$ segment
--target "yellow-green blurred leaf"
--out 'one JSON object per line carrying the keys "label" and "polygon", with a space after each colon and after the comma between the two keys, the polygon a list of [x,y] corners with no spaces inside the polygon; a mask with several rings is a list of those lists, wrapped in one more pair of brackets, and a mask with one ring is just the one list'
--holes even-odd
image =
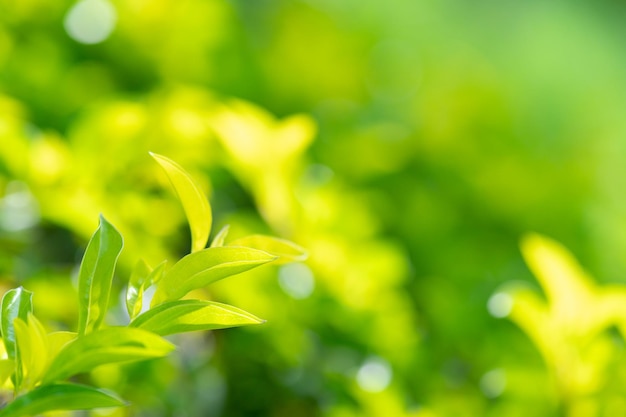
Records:
{"label": "yellow-green blurred leaf", "polygon": [[178,300],[164,303],[140,315],[129,326],[141,328],[163,336],[178,333],[193,331],[218,329],[263,323],[264,321],[243,310],[232,306],[210,301],[198,300]]}
{"label": "yellow-green blurred leaf", "polygon": [[155,334],[140,329],[123,327],[114,327],[98,330],[78,338],[64,347],[54,359],[50,366],[49,371],[45,376],[44,383],[48,383],[66,378],[79,373],[87,372],[98,366],[107,364],[122,363],[161,357],[166,355],[174,349],[173,345]]}
{"label": "yellow-green blurred leaf", "polygon": [[152,307],[167,301],[177,300],[192,290],[204,287],[223,278],[244,272],[274,260],[276,257],[263,251],[250,248],[229,246],[210,248],[190,254],[184,257],[169,270],[165,274],[159,283],[152,301]]}
{"label": "yellow-green blurred leaf", "polygon": [[1,359],[0,362],[0,388],[13,373],[15,370],[15,363],[13,360],[9,359]]}
{"label": "yellow-green blurred leaf", "polygon": [[114,394],[107,391],[77,384],[56,384],[50,385],[42,386],[28,393],[18,397],[4,408],[0,412],[0,417],[30,417],[51,411],[60,410],[83,410],[97,408],[125,406],[125,402]]}
{"label": "yellow-green blurred leaf", "polygon": [[48,346],[49,360],[52,360],[66,345],[77,337],[77,333],[73,332],[63,331],[59,331],[47,334],[48,340]]}
{"label": "yellow-green blurred leaf", "polygon": [[163,156],[157,154],[151,153],[151,155],[162,167],[166,172],[174,188],[183,207],[189,223],[192,237],[192,252],[196,252],[205,248],[210,234],[212,223],[212,215],[210,206],[206,197],[189,175],[182,167],[175,162]]}
{"label": "yellow-green blurred leaf", "polygon": [[537,234],[528,234],[522,241],[521,248],[525,259],[530,269],[537,278],[545,291],[550,304],[554,312],[564,317],[575,317],[581,310],[583,304],[589,303],[593,293],[593,282],[574,257],[565,247],[553,240]]}
{"label": "yellow-green blurred leaf", "polygon": [[546,351],[544,346],[549,339],[551,334],[555,337],[554,330],[554,320],[551,319],[548,306],[544,300],[534,291],[525,286],[517,285],[510,285],[506,293],[513,301],[512,307],[510,313],[510,319],[523,329],[539,348],[542,352]]}
{"label": "yellow-green blurred leaf", "polygon": [[102,323],[106,314],[113,275],[118,258],[123,246],[123,239],[119,233],[104,217],[100,215],[100,225],[92,237],[88,245],[81,264],[79,275],[79,321],[78,334],[84,334],[98,328]]}
{"label": "yellow-green blurred leaf", "polygon": [[16,389],[29,389],[33,387],[40,381],[48,366],[48,338],[45,330],[39,321],[30,313],[26,321],[16,317],[14,324],[16,337],[18,366],[21,370],[20,375],[20,380],[16,380]]}

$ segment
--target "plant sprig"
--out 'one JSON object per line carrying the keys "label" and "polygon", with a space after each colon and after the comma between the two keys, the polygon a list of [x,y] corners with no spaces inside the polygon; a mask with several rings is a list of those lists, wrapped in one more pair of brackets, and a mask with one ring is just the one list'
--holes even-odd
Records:
{"label": "plant sprig", "polygon": [[[228,227],[222,228],[210,246],[206,248],[211,230],[212,218],[210,204],[190,175],[175,162],[161,155],[150,154],[165,171],[183,207],[191,229],[191,252],[170,266],[164,261],[152,269],[144,260],[139,260],[129,279],[126,296],[126,305],[131,321],[127,326],[105,326],[105,321],[116,264],[123,247],[123,237],[102,215],[98,227],[89,242],[81,263],[78,282],[79,316],[77,332],[47,332],[33,313],[32,293],[21,287],[6,292],[0,304],[0,329],[7,357],[0,359],[0,386],[13,389],[15,397],[0,410],[0,417],[30,416],[57,410],[80,410],[122,406],[127,404],[114,393],[94,387],[67,382],[68,378],[87,372],[100,365],[126,363],[166,356],[176,347],[162,337],[178,333],[258,324],[265,321],[236,307],[211,301],[182,298],[192,291],[217,281],[255,268],[268,263],[300,261],[306,259],[306,251],[291,242],[267,236],[255,235],[225,244]],[[144,294],[151,286],[156,288],[149,309]]]}

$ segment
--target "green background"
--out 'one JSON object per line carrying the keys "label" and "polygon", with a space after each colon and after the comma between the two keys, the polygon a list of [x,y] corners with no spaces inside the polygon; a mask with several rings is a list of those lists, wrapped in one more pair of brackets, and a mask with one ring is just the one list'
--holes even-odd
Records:
{"label": "green background", "polygon": [[[555,238],[570,249],[600,285],[623,284],[626,267],[626,55],[625,4],[618,1],[497,1],[433,0],[346,1],[142,0],[111,1],[116,17],[111,35],[97,44],[82,44],[68,34],[65,23],[73,7],[98,1],[0,0],[0,228],[0,279],[5,290],[20,284],[35,292],[35,312],[50,329],[72,329],[76,322],[74,278],[82,252],[102,212],[122,233],[127,241],[115,283],[121,292],[134,262],[140,257],[152,264],[189,252],[189,234],[182,211],[148,150],[169,156],[188,169],[210,195],[216,227],[230,223],[233,236],[264,232],[293,240],[311,251],[305,267],[270,267],[226,280],[208,289],[206,297],[233,304],[268,320],[263,326],[179,337],[180,350],[168,359],[139,365],[95,370],[91,382],[118,390],[134,405],[102,416],[388,416],[614,416],[626,413],[624,339],[612,325],[598,337],[608,338],[608,351],[591,355],[589,383],[579,390],[564,389],[567,372],[551,367],[533,341],[511,321],[490,315],[487,301],[512,280],[542,292],[519,252],[519,240],[529,231]],[[592,343],[572,330],[566,346],[584,350]],[[123,307],[116,296],[109,323],[124,323]]]}

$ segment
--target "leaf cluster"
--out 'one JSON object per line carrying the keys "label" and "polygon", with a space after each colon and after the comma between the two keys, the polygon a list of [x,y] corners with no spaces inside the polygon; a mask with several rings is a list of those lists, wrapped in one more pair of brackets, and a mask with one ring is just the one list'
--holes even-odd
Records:
{"label": "leaf cluster", "polygon": [[[123,248],[123,237],[102,215],[99,226],[89,241],[81,263],[78,281],[78,325],[76,332],[58,331],[49,333],[33,313],[32,292],[21,287],[7,291],[0,304],[0,327],[4,350],[0,363],[0,385],[12,388],[14,399],[0,408],[0,417],[31,416],[54,410],[74,410],[121,406],[126,403],[113,392],[67,381],[73,376],[88,372],[101,365],[126,363],[166,356],[176,347],[162,336],[180,333],[258,324],[264,321],[234,306],[200,299],[183,299],[188,293],[230,276],[241,273],[271,262],[288,262],[305,260],[305,250],[290,242],[267,236],[256,235],[226,243],[228,227],[222,229],[206,249],[212,226],[212,213],[207,199],[186,171],[175,162],[163,156],[151,154],[165,171],[183,207],[191,229],[191,252],[170,266],[164,261],[152,269],[143,259],[138,261],[129,278],[126,294],[126,305],[130,319],[127,326],[105,326],[105,321],[117,260]],[[150,302],[144,295],[153,286],[154,294]]]}

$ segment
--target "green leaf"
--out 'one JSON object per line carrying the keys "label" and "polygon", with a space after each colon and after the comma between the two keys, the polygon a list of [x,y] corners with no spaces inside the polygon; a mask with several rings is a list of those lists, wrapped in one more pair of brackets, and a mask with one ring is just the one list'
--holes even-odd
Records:
{"label": "green leaf", "polygon": [[190,227],[192,239],[192,252],[196,252],[205,248],[210,234],[212,223],[212,217],[211,208],[207,199],[200,189],[186,171],[179,165],[175,162],[163,156],[153,153],[149,153],[161,166],[166,171],[167,175],[175,190],[186,214]]}
{"label": "green leaf", "polygon": [[232,306],[210,301],[196,300],[179,300],[164,303],[140,315],[132,322],[129,326],[140,328],[163,336],[178,333],[193,331],[218,329],[263,323],[264,321],[247,312]]}
{"label": "green leaf", "polygon": [[275,262],[278,264],[283,264],[291,262],[300,262],[306,260],[308,256],[307,251],[303,248],[290,241],[274,237],[263,235],[252,235],[238,239],[237,239],[229,243],[228,246],[238,246],[249,247],[264,251],[271,254],[279,257]]}
{"label": "green leaf", "polygon": [[78,333],[82,335],[98,328],[102,323],[106,314],[113,275],[118,258],[123,246],[123,240],[119,232],[100,215],[100,225],[92,237],[88,245],[80,267],[78,288],[79,296],[79,322]]}
{"label": "green leaf", "polygon": [[81,410],[110,407],[117,407],[126,405],[125,402],[114,394],[107,391],[82,385],[65,383],[52,385],[42,386],[28,393],[18,397],[4,408],[0,412],[0,417],[29,417],[56,410]]}
{"label": "green leaf", "polygon": [[152,333],[140,329],[123,327],[113,327],[99,330],[78,338],[64,347],[54,359],[44,379],[44,384],[65,378],[80,373],[87,372],[100,365],[129,362],[165,356],[175,348],[171,343]]}
{"label": "green leaf", "polygon": [[16,359],[16,345],[14,321],[17,317],[23,320],[27,319],[28,314],[32,312],[32,292],[28,291],[21,287],[7,291],[3,297],[1,303],[1,323],[0,327],[3,339],[9,359]]}
{"label": "green leaf", "polygon": [[167,301],[177,300],[192,290],[204,287],[226,277],[247,271],[276,259],[276,257],[260,250],[249,248],[229,246],[230,247],[214,247],[190,254],[184,257],[173,266],[163,277],[158,286],[152,301],[152,307]]}
{"label": "green leaf", "polygon": [[48,349],[48,337],[45,330],[40,322],[30,312],[26,321],[16,317],[14,323],[17,348],[17,353],[18,367],[22,370],[18,373],[19,379],[16,378],[15,386],[18,391],[23,388],[27,390],[35,386],[41,379],[47,368],[49,356]]}
{"label": "green leaf", "polygon": [[135,318],[141,311],[143,304],[143,295],[146,289],[160,280],[162,276],[167,261],[165,261],[160,264],[153,270],[142,260],[137,263],[137,264],[132,273],[130,278],[126,296],[126,303],[129,315],[131,319]]}
{"label": "green leaf", "polygon": [[225,225],[217,234],[214,238],[211,244],[211,247],[217,247],[224,246],[224,242],[227,235],[229,231],[230,226],[229,225]]}

